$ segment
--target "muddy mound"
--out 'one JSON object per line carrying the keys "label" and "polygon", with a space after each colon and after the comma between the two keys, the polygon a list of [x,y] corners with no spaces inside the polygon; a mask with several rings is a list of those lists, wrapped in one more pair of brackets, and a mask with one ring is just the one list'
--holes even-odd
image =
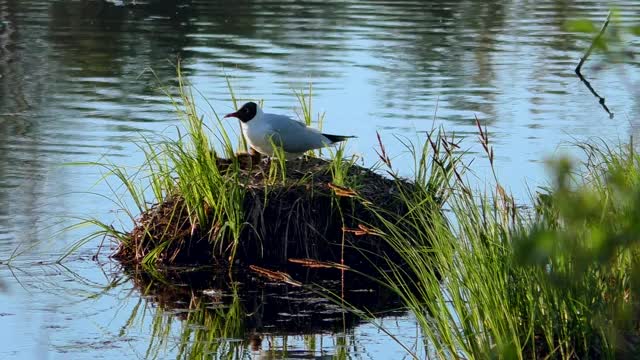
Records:
{"label": "muddy mound", "polygon": [[[134,228],[127,235],[127,239],[120,244],[115,256],[125,262],[143,262],[153,257],[154,261],[169,264],[227,264],[231,259],[235,264],[279,266],[286,265],[292,257],[340,263],[353,267],[374,264],[383,257],[396,258],[392,249],[370,229],[381,221],[372,208],[400,214],[406,211],[398,196],[400,191],[409,191],[412,185],[405,181],[385,177],[365,168],[353,164],[345,166],[342,175],[349,187],[335,185],[335,164],[323,159],[308,157],[286,162],[286,176],[273,180],[274,163],[266,159],[261,160],[247,155],[235,162],[225,159],[217,159],[217,167],[230,175],[245,192],[240,205],[244,219],[241,234],[238,239],[215,240],[225,224],[213,222],[202,226],[192,215],[193,211],[179,193],[168,196],[163,202],[156,204],[137,218]],[[212,207],[202,203],[206,212],[213,213]]]}

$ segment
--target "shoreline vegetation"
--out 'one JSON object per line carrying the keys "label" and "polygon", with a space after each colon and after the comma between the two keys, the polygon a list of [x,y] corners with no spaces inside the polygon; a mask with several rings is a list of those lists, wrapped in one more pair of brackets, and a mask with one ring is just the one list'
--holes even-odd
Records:
{"label": "shoreline vegetation", "polygon": [[[577,144],[586,154],[586,161],[578,166],[566,159],[551,161],[552,183],[548,188],[542,188],[533,196],[534,208],[518,207],[497,182],[496,190],[490,193],[478,193],[462,182],[455,183],[447,204],[452,212],[447,216],[425,211],[409,221],[391,217],[385,227],[377,230],[395,247],[405,249],[402,254],[405,264],[390,271],[380,271],[381,281],[393,288],[420,323],[429,357],[475,359],[493,358],[516,359],[534,359],[627,358],[639,352],[639,277],[640,159],[632,144],[614,149],[603,144]],[[493,154],[485,134],[481,133],[481,140],[491,162]],[[421,249],[411,244],[431,240],[429,249]],[[410,231],[399,230],[401,225],[412,226]],[[426,354],[413,354],[417,358],[424,358]]]}
{"label": "shoreline vegetation", "polygon": [[[230,137],[225,133],[219,118],[214,132],[205,125],[212,121],[199,115],[189,87],[179,76],[179,99],[173,99],[186,130],[178,130],[178,138],[145,139],[141,146],[146,162],[132,173],[114,163],[90,163],[106,169],[105,182],[115,176],[126,195],[116,195],[131,228],[117,229],[94,218],[86,221],[99,229],[74,247],[106,235],[117,243],[116,257],[125,263],[142,264],[151,268],[169,263],[217,263],[225,266],[254,265],[281,268],[293,259],[363,275],[387,287],[413,313],[419,325],[426,353],[416,354],[403,345],[413,358],[509,359],[538,359],[619,358],[640,352],[639,295],[640,159],[632,144],[612,148],[607,144],[577,144],[587,156],[581,165],[562,158],[551,162],[552,182],[532,195],[533,207],[522,207],[503,189],[494,169],[494,191],[478,192],[465,181],[466,165],[460,143],[442,130],[430,132],[422,145],[405,144],[414,159],[413,177],[405,180],[397,174],[380,138],[377,164],[371,171],[356,164],[356,157],[345,158],[343,146],[332,152],[327,161],[310,155],[296,161],[260,160],[249,154],[237,155]],[[495,158],[487,130],[477,121],[479,138],[493,170]],[[305,123],[311,123],[311,97],[299,96]]]}

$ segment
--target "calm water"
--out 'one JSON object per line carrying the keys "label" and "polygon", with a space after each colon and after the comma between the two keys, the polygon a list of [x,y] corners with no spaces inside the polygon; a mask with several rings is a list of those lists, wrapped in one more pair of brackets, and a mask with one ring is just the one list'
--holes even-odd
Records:
{"label": "calm water", "polygon": [[[255,286],[263,297],[204,291],[218,288],[209,283],[167,291],[157,284],[166,274],[150,280],[120,268],[104,256],[92,262],[98,243],[89,244],[58,266],[51,263],[83,233],[55,234],[70,222],[68,216],[94,216],[106,222],[116,217],[110,200],[84,193],[112,194],[103,184],[94,185],[101,173],[96,169],[61,164],[99,160],[104,154],[121,164],[136,165],[142,160],[133,141],[141,132],[158,132],[178,123],[168,100],[158,89],[157,81],[147,69],[152,68],[164,84],[175,84],[175,62],[180,58],[186,76],[219,113],[232,110],[224,76],[229,75],[239,98],[264,100],[268,110],[294,115],[298,105],[292,91],[313,87],[315,111],[326,111],[325,130],[360,136],[349,144],[349,151],[363,155],[365,165],[375,161],[375,131],[381,132],[402,173],[410,175],[409,163],[394,135],[420,141],[434,124],[462,136],[471,152],[478,152],[474,114],[489,125],[501,181],[523,200],[528,188],[545,183],[543,159],[561,151],[567,142],[599,136],[614,141],[638,133],[640,106],[638,59],[613,66],[596,53],[583,70],[617,116],[611,120],[572,71],[588,43],[587,37],[562,30],[567,19],[582,18],[602,21],[609,5],[618,7],[624,25],[640,22],[640,4],[636,1],[471,1],[238,1],[224,0],[100,1],[0,0],[0,261],[19,253],[11,267],[0,265],[0,358],[82,358],[185,357],[189,354],[235,354],[239,357],[304,358],[343,356],[358,358],[400,358],[404,350],[373,326],[345,320],[327,309],[327,325],[304,329],[291,323],[290,318],[315,310],[268,310],[272,322],[233,321],[232,311],[240,306],[249,320],[257,310],[254,305],[286,298],[285,307],[297,301],[274,285],[238,281],[243,292]],[[410,315],[396,313],[380,319],[391,332],[413,347],[418,333]],[[475,182],[483,186],[488,164],[484,158],[474,161]],[[323,300],[305,293],[294,295],[320,305]],[[640,39],[629,38],[623,45],[636,50]],[[219,324],[226,324],[232,329],[218,330]]]}

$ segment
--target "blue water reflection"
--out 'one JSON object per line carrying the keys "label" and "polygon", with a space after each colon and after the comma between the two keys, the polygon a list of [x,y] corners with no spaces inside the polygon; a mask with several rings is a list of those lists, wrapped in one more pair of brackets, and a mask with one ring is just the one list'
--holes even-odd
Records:
{"label": "blue water reflection", "polygon": [[[601,22],[611,5],[618,8],[623,25],[638,24],[640,7],[637,1],[499,1],[304,1],[94,0],[88,1],[0,0],[0,261],[12,256],[15,249],[26,250],[11,268],[0,266],[0,356],[14,358],[121,357],[134,354],[144,357],[151,336],[149,319],[141,321],[134,331],[121,336],[120,330],[140,300],[152,315],[154,304],[139,295],[128,280],[95,297],[119,272],[106,273],[90,259],[98,244],[92,244],[73,258],[70,272],[49,263],[82,235],[51,235],[68,224],[67,216],[90,214],[106,221],[115,218],[113,203],[85,193],[111,194],[105,184],[95,184],[101,175],[97,168],[62,165],[63,163],[100,160],[105,154],[121,164],[134,166],[142,160],[134,141],[142,133],[169,131],[178,123],[169,100],[159,89],[159,83],[175,85],[175,65],[180,59],[185,75],[220,114],[231,109],[225,76],[230,76],[237,95],[244,99],[262,99],[270,111],[295,114],[297,103],[292,91],[313,87],[315,111],[326,113],[325,128],[332,132],[359,135],[347,148],[362,155],[366,165],[375,162],[376,131],[380,131],[399,171],[410,176],[410,161],[394,135],[418,141],[435,125],[464,138],[471,155],[484,156],[476,140],[475,115],[487,124],[495,148],[497,168],[504,186],[525,202],[529,187],[544,183],[544,157],[567,151],[566,142],[602,137],[613,142],[638,133],[640,106],[638,58],[616,66],[596,53],[583,69],[617,115],[611,120],[572,71],[590,38],[564,30],[564,21],[581,17]],[[348,334],[348,352],[359,358],[379,358],[385,350],[397,355],[403,351],[371,327],[363,324]],[[393,325],[400,336],[417,336],[411,318],[404,315]],[[488,171],[488,161],[475,160],[473,182],[483,188]],[[313,341],[330,343],[319,355],[336,354],[341,346],[334,336],[324,334]],[[309,339],[290,339],[290,351],[304,351]],[[637,49],[640,39],[625,39],[625,46]],[[173,357],[177,352],[170,345],[161,357]],[[203,101],[200,105],[209,118],[212,112]],[[267,346],[282,350],[277,341]]]}

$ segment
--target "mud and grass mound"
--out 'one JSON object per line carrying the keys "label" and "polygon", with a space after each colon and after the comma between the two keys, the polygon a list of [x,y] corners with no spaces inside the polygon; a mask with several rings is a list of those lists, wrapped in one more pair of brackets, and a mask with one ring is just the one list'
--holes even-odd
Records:
{"label": "mud and grass mound", "polygon": [[[226,265],[231,261],[237,264],[279,266],[286,265],[290,259],[307,259],[344,264],[353,267],[376,264],[379,260],[399,258],[394,252],[371,228],[380,222],[371,210],[372,205],[397,215],[407,211],[398,194],[412,191],[413,185],[397,178],[391,179],[350,162],[339,164],[340,169],[336,169],[336,162],[308,156],[287,162],[258,158],[247,154],[231,160],[214,157],[215,165],[221,177],[226,178],[242,191],[239,200],[241,230],[235,239],[232,232],[223,232],[225,223],[219,219],[229,219],[216,213],[216,209],[204,200],[202,204],[192,204],[179,190],[182,186],[176,185],[175,191],[145,211],[136,219],[134,228],[126,234],[126,240],[121,242],[115,256],[124,262],[142,262],[151,258],[156,262],[170,264],[215,264]],[[194,207],[204,208],[204,216],[194,216]],[[236,206],[222,209],[236,211]],[[334,183],[341,178],[342,186]],[[342,173],[338,179],[336,172]]]}

